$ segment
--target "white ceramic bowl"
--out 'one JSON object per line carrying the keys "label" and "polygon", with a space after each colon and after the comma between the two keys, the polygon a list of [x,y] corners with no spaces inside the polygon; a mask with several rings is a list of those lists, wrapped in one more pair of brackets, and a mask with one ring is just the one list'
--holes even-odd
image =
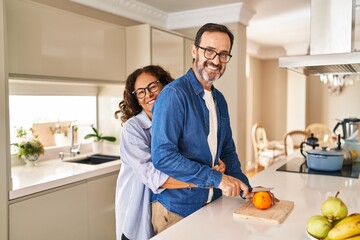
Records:
{"label": "white ceramic bowl", "polygon": [[319,239],[315,238],[308,233],[307,230],[305,230],[306,234],[307,235],[309,239],[313,240],[317,240]]}

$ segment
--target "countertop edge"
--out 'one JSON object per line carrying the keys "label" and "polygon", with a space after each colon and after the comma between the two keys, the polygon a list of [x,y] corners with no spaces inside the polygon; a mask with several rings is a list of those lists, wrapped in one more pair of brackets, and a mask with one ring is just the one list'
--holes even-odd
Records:
{"label": "countertop edge", "polygon": [[25,187],[9,191],[9,200],[12,200],[23,197],[33,194],[48,190],[66,185],[74,183],[95,177],[103,175],[109,173],[118,171],[120,169],[121,161],[120,160],[110,163],[105,163],[109,165],[94,169],[90,169],[82,173],[72,175],[57,179],[37,184],[32,185]]}

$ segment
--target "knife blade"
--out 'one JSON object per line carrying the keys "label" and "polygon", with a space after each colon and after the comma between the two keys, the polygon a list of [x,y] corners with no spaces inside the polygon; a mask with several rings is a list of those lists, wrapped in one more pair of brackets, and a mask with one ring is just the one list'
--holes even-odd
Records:
{"label": "knife blade", "polygon": [[250,192],[254,192],[252,193],[257,192],[266,191],[264,192],[269,191],[270,191],[275,188],[271,187],[266,187],[268,188],[262,187],[253,187],[255,188],[250,188]]}
{"label": "knife blade", "polygon": [[[251,188],[250,186],[249,191],[250,192],[254,192],[252,193],[257,192],[266,191],[270,191],[275,188],[273,187],[266,187],[268,188],[262,187],[257,187]],[[240,197],[244,199],[243,194],[243,190],[240,190]]]}

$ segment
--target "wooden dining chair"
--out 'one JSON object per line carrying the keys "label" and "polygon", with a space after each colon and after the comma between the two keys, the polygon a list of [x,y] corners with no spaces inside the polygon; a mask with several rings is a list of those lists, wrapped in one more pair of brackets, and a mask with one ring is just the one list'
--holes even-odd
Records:
{"label": "wooden dining chair", "polygon": [[310,134],[313,133],[314,135],[314,137],[318,138],[320,146],[328,145],[331,144],[332,140],[332,133],[328,126],[324,124],[320,123],[313,123],[309,125],[308,125],[305,130],[309,132]]}
{"label": "wooden dining chair", "polygon": [[310,137],[310,133],[308,131],[302,130],[294,130],[285,134],[284,139],[284,150],[285,156],[287,156],[293,152],[299,149],[302,142],[306,141],[307,138]]}
{"label": "wooden dining chair", "polygon": [[263,127],[257,123],[255,123],[252,128],[252,141],[254,150],[255,162],[255,171],[257,171],[259,165],[265,168],[269,166],[279,158],[279,157],[284,155],[284,147],[282,143],[277,141],[269,141],[267,138],[266,132],[264,127]]}

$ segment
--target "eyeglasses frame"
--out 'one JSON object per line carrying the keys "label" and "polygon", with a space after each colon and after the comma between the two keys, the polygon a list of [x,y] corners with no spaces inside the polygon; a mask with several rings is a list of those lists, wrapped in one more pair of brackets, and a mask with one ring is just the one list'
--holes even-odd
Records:
{"label": "eyeglasses frame", "polygon": [[[195,45],[196,48],[199,48],[203,50],[204,52],[204,57],[209,60],[212,60],[216,58],[216,56],[219,56],[219,61],[222,63],[227,63],[231,60],[232,56],[231,54],[227,53],[219,53],[214,50],[207,48],[202,47],[198,45]],[[213,58],[209,58],[205,56],[205,52],[207,51],[210,51],[215,53],[215,54]],[[223,54],[224,54],[228,56],[229,58],[229,60],[225,62],[221,61],[220,55]]]}
{"label": "eyeglasses frame", "polygon": [[[149,88],[150,86],[151,85],[155,83],[156,83],[157,87],[160,82],[160,80],[156,80],[156,81],[151,82],[144,88],[138,88],[133,91],[132,94],[139,99],[141,99],[145,98],[146,94],[146,90],[148,90],[148,92],[153,93],[154,93],[158,91],[158,88],[155,92],[151,92]],[[145,91],[145,95],[144,96],[140,98],[136,95],[136,91],[140,89],[143,89]]]}

